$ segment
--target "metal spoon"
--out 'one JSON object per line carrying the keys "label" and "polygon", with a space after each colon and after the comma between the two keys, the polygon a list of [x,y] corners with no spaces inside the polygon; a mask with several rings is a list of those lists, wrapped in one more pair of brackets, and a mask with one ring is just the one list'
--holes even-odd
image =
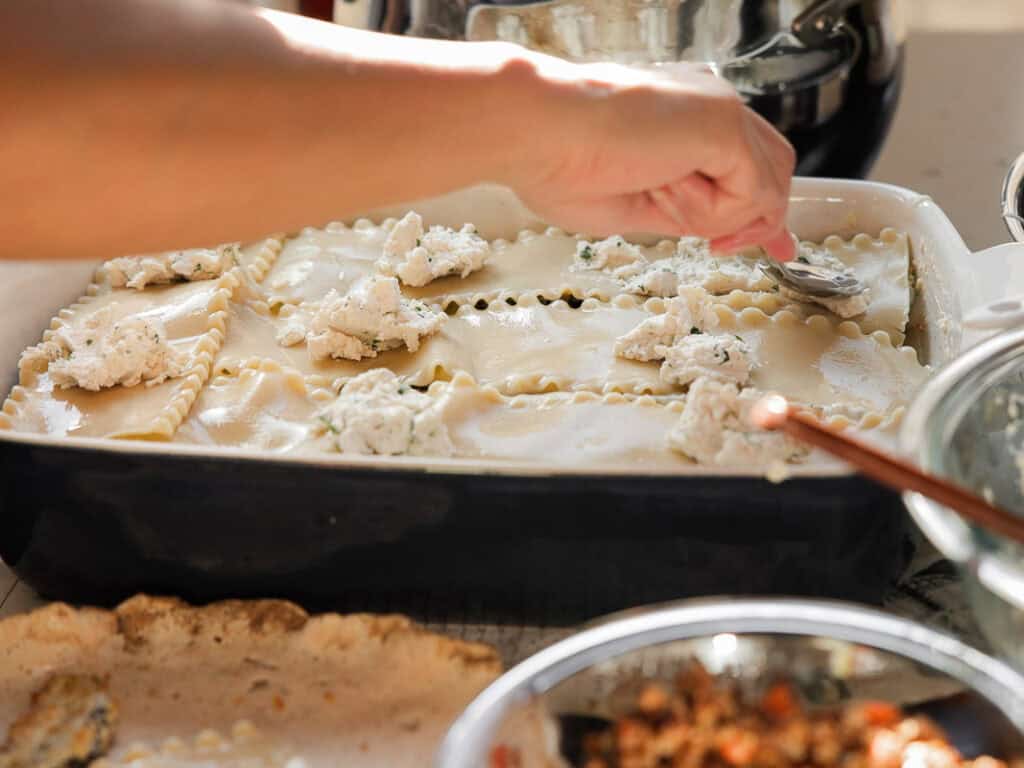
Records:
{"label": "metal spoon", "polygon": [[836,271],[825,267],[797,262],[782,263],[771,260],[764,260],[759,263],[760,270],[779,284],[806,295],[821,298],[856,296],[864,292],[866,286],[850,274]]}

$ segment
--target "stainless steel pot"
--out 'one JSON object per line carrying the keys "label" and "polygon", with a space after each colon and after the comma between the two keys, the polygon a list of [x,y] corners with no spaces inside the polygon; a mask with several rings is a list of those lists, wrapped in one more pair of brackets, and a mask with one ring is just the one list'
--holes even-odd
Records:
{"label": "stainless steel pot", "polygon": [[797,148],[801,175],[861,176],[867,173],[880,149],[895,110],[902,74],[904,33],[901,0],[539,0],[335,0],[335,20],[346,25],[401,34],[451,39],[508,41],[575,61],[612,61],[634,65],[655,66],[681,61],[706,63],[736,86],[748,102],[788,136]]}

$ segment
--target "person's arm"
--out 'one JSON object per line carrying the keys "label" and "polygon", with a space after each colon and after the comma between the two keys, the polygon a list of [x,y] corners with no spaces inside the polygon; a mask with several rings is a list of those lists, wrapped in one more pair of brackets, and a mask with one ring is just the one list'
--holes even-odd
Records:
{"label": "person's arm", "polygon": [[0,257],[100,257],[256,237],[482,181],[507,183],[539,214],[566,227],[599,234],[630,230],[726,237],[746,227],[745,239],[767,241],[780,235],[793,161],[789,145],[710,76],[691,72],[680,81],[620,68],[575,66],[504,44],[431,41],[377,34],[212,0],[6,0],[0,6]]}

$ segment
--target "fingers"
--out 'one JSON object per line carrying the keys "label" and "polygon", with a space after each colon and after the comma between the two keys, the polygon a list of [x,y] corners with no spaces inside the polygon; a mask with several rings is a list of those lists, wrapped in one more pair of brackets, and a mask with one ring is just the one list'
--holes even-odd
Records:
{"label": "fingers", "polygon": [[793,236],[788,231],[784,230],[773,238],[760,242],[770,257],[782,262],[792,261],[795,258],[797,245]]}
{"label": "fingers", "polygon": [[792,176],[795,166],[795,153],[787,141],[766,121],[751,110],[743,108],[742,127],[738,141],[733,137],[733,165],[718,176],[702,174],[697,181],[692,175],[670,186],[674,194],[672,198],[684,221],[692,225],[694,233],[710,238],[712,249],[717,252],[734,252],[750,246],[762,245],[772,257],[782,261],[791,260],[795,254],[794,244],[785,226]]}
{"label": "fingers", "polygon": [[761,220],[733,234],[711,240],[710,247],[714,253],[731,254],[749,247],[762,246],[770,257],[783,262],[792,260],[795,256],[796,245],[791,234],[777,222]]}

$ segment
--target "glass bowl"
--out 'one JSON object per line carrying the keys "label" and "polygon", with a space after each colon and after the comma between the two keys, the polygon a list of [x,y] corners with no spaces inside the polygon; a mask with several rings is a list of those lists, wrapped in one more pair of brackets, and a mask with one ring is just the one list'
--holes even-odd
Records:
{"label": "glass bowl", "polygon": [[946,635],[875,610],[841,603],[790,599],[726,599],[687,601],[617,614],[551,646],[519,664],[482,692],[451,727],[435,759],[435,768],[491,768],[496,753],[510,745],[522,752],[521,766],[559,765],[558,755],[572,755],[575,725],[624,714],[645,679],[668,679],[695,657],[713,674],[728,676],[746,688],[771,683],[781,675],[791,679],[810,706],[835,705],[854,698],[884,699],[935,718],[966,757],[987,754],[1004,759],[1024,754],[1024,679],[1006,665]]}
{"label": "glass bowl", "polygon": [[[906,452],[928,471],[950,478],[1012,512],[1024,515],[1024,329],[1001,334],[977,346],[948,365],[929,381],[910,407],[901,429],[901,441]],[[967,598],[979,627],[996,651],[1016,665],[1024,669],[1024,547],[978,526],[968,524],[952,511],[918,494],[905,494],[905,501],[918,525],[941,553],[961,566]]]}

